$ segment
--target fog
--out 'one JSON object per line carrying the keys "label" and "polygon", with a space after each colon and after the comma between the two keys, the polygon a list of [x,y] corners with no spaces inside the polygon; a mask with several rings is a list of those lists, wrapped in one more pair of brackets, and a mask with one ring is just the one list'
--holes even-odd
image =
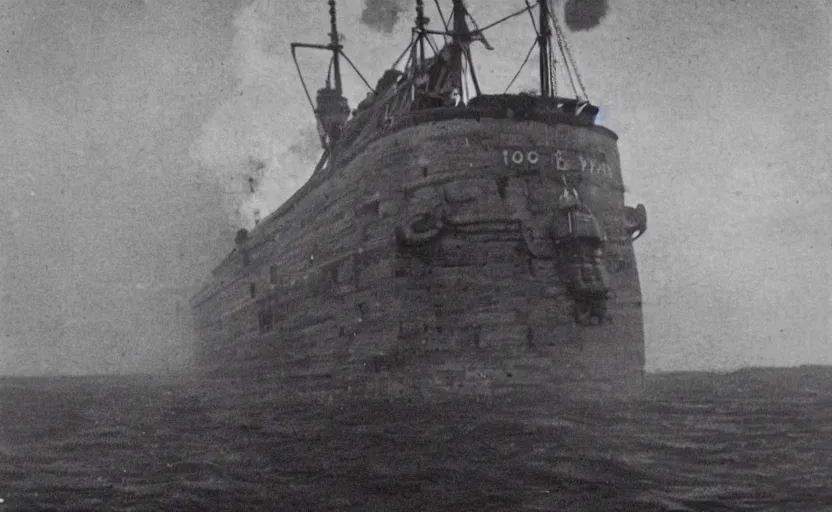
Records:
{"label": "fog", "polygon": [[[102,373],[170,370],[190,365],[189,297],[232,245],[235,230],[274,209],[307,179],[318,155],[314,121],[289,54],[289,41],[327,42],[327,2],[158,0],[5,1],[0,8],[0,135],[2,242],[0,246],[0,374]],[[832,242],[829,166],[832,128],[831,8],[825,2],[620,0],[587,2],[585,14],[574,10],[582,1],[557,6],[573,29],[568,39],[592,101],[603,108],[604,124],[618,133],[628,204],[646,204],[650,229],[636,244],[643,287],[649,370],[726,369],[749,365],[832,364]],[[415,10],[412,2],[340,2],[338,13],[347,53],[372,83],[406,46]],[[473,51],[485,92],[503,92],[535,37],[526,15],[487,32],[493,51],[476,44]],[[470,0],[467,5],[481,27],[523,6],[494,0]],[[316,88],[327,67],[326,55],[308,51],[300,55],[306,79]],[[366,93],[362,82],[345,66],[345,86],[353,108]],[[512,89],[532,89],[538,80],[530,64]],[[425,2],[434,29],[439,22],[431,2]],[[247,194],[250,177],[257,183],[256,194]]]}

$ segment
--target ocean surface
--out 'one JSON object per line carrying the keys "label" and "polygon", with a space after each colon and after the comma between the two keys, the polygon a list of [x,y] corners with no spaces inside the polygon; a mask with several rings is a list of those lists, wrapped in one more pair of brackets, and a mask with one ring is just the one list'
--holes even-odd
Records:
{"label": "ocean surface", "polygon": [[346,511],[832,511],[832,368],[809,367],[793,369],[754,369],[725,374],[661,374],[649,376],[646,395],[636,401],[556,401],[543,398],[458,398],[433,402],[417,399],[325,399],[291,395],[268,381],[221,378],[131,376],[34,379],[0,378],[0,512],[32,510],[183,511],[310,511],[321,510]]}

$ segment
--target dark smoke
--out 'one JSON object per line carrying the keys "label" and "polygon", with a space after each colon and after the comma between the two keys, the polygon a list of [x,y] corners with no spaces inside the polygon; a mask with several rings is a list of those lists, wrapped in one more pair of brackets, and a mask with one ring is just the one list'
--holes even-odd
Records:
{"label": "dark smoke", "polygon": [[384,32],[391,33],[399,19],[401,13],[407,10],[406,2],[403,0],[365,0],[365,5],[361,17],[361,21],[365,24],[371,27]]}
{"label": "dark smoke", "polygon": [[574,31],[585,30],[589,30],[599,25],[602,18],[606,15],[608,8],[608,0],[567,0],[564,7],[565,16],[564,14],[565,23],[569,29]]}

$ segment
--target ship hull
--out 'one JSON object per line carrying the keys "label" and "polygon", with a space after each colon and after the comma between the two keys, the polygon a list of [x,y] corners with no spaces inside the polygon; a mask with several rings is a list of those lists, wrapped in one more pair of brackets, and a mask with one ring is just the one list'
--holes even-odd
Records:
{"label": "ship hull", "polygon": [[[644,343],[639,276],[624,213],[624,193],[615,134],[602,128],[549,121],[484,118],[432,119],[423,117],[333,157],[329,166],[312,177],[305,190],[260,224],[215,271],[215,280],[192,300],[200,343],[197,353],[200,363],[230,371],[260,372],[307,389],[328,392],[340,390],[402,394],[509,392],[519,389],[568,394],[599,390],[629,394],[639,391],[643,377]],[[550,230],[558,199],[567,187],[575,190],[598,219],[605,233],[603,264],[610,283],[602,314],[588,321],[578,315],[580,302],[563,270],[564,261]]]}

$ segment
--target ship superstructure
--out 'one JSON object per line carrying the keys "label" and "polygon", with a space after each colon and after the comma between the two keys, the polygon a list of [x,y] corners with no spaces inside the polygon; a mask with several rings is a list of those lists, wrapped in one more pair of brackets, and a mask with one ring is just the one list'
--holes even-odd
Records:
{"label": "ship superstructure", "polygon": [[[210,282],[192,300],[199,340],[198,357],[206,365],[262,371],[321,390],[372,387],[403,391],[411,388],[455,390],[544,385],[572,389],[598,385],[619,389],[637,389],[643,376],[644,343],[640,285],[632,242],[646,230],[646,209],[625,206],[616,134],[594,122],[599,108],[589,103],[557,19],[546,0],[510,15],[534,15],[541,90],[534,94],[483,94],[473,63],[472,45],[490,46],[484,35],[491,25],[478,29],[462,0],[455,0],[441,30],[429,30],[422,0],[417,0],[414,37],[400,59],[382,75],[365,100],[351,111],[342,91],[341,59],[348,60],[339,39],[334,0],[330,0],[330,42],[325,45],[294,43],[290,49],[313,48],[331,52],[330,75],[312,103],[324,152],[310,179],[289,200],[250,231],[238,231],[236,247],[214,271]],[[575,89],[575,99],[555,95],[553,33]],[[402,70],[395,66],[407,56]]]}

